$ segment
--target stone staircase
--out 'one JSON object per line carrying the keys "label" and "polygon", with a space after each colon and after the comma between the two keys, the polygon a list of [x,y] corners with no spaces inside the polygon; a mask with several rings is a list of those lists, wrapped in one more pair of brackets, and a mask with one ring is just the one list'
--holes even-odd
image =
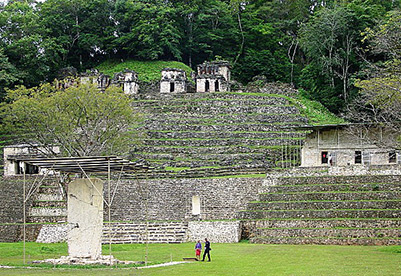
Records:
{"label": "stone staircase", "polygon": [[53,181],[49,179],[44,182],[39,188],[36,194],[33,195],[33,200],[32,205],[28,212],[27,222],[31,222],[39,223],[54,222],[65,222],[67,218],[67,203],[65,194],[63,190],[56,180]]}
{"label": "stone staircase", "polygon": [[[131,153],[133,159],[143,159],[149,161],[156,169],[149,178],[164,177],[163,173],[172,178],[182,178],[220,176],[236,174],[264,174],[268,168],[280,166],[279,162],[291,158],[295,159],[296,151],[300,149],[304,136],[302,132],[294,130],[293,127],[306,123],[306,118],[301,115],[297,106],[291,103],[287,96],[279,94],[257,93],[218,92],[214,93],[202,93],[174,95],[139,95],[133,105],[145,115],[145,122],[138,128],[147,134],[142,145],[137,146]],[[283,144],[287,147],[284,159],[282,148]],[[181,176],[183,170],[187,171]]]}
{"label": "stone staircase", "polygon": [[[111,237],[112,243],[122,244],[133,243],[181,243],[185,242],[188,226],[188,222],[151,222],[147,224],[142,222],[113,222],[111,225]],[[105,244],[109,243],[109,224],[105,222],[103,230],[103,243]]]}
{"label": "stone staircase", "polygon": [[310,177],[298,176],[273,178],[266,180],[259,193],[259,200],[247,203],[247,210],[240,211],[238,215],[243,222],[244,228],[243,238],[249,238],[252,243],[289,244],[342,244],[385,245],[401,245],[401,176],[391,175],[366,175],[364,176],[320,176]]}

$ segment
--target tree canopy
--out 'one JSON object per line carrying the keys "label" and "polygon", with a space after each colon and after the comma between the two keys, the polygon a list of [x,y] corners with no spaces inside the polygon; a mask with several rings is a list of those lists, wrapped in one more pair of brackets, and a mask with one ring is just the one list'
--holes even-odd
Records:
{"label": "tree canopy", "polygon": [[37,87],[29,89],[23,86],[8,92],[7,99],[10,103],[2,107],[3,126],[14,133],[21,135],[25,142],[33,142],[51,150],[53,145],[59,145],[61,150],[69,156],[82,156],[112,154],[123,154],[139,138],[132,129],[133,125],[141,120],[141,115],[133,110],[128,97],[115,87],[110,88],[104,92],[100,92],[95,85],[83,84],[60,90],[48,83]]}
{"label": "tree canopy", "polygon": [[[374,30],[390,14],[399,10],[400,0],[352,0],[348,1],[328,0],[258,0],[248,1],[226,0],[179,0],[175,1],[155,0],[52,0],[40,1],[30,0],[26,1],[10,1],[6,4],[0,4],[0,72],[6,74],[0,77],[1,84],[9,88],[19,84],[32,87],[44,82],[53,80],[60,68],[73,66],[81,71],[91,68],[106,60],[172,60],[181,61],[193,68],[204,61],[219,58],[230,61],[233,66],[233,77],[244,83],[250,82],[255,75],[264,75],[270,81],[288,82],[305,90],[308,97],[320,101],[332,111],[339,113],[358,95],[358,88],[353,84],[356,78],[366,79],[369,74],[366,70],[369,62],[385,62],[391,53],[366,51],[377,43],[384,48],[393,46],[369,39],[364,39],[364,33]],[[4,93],[0,92],[0,101],[4,99]],[[388,29],[388,33],[398,34]],[[376,35],[386,35],[377,31]]]}

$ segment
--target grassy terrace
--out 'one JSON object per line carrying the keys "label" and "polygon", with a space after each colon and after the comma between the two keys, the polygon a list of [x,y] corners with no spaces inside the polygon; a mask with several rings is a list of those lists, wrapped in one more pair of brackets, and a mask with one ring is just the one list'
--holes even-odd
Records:
{"label": "grassy terrace", "polygon": [[191,139],[185,138],[147,138],[145,141],[146,144],[146,141],[220,141],[241,140],[259,141],[272,140],[303,140],[303,137],[294,137],[282,136],[284,137],[277,138],[273,137],[265,138],[247,138],[237,137],[231,138],[233,137],[227,138],[215,138],[211,139],[205,138],[189,138]]}
{"label": "grassy terrace", "polygon": [[[26,269],[22,267],[22,243],[2,243],[0,247],[0,265],[18,266],[12,269],[0,268],[0,274],[5,275],[93,275],[101,276],[106,275],[195,275],[201,273],[207,275],[321,275],[398,275],[401,268],[401,246],[332,246],[310,245],[271,245],[240,243],[236,244],[212,244],[212,262],[197,262],[165,267],[141,269],[119,267],[115,268],[98,267],[86,268],[72,267],[54,268],[49,265],[28,265],[34,268]],[[150,265],[172,261],[181,261],[183,257],[194,257],[193,243],[188,243],[182,244],[149,244],[148,249],[148,260]],[[68,254],[66,244],[45,244],[27,243],[27,261],[57,257]],[[146,244],[127,244],[125,245],[112,245],[113,256],[121,260],[144,261],[146,253]],[[104,254],[108,255],[108,249],[105,245],[103,249]]]}
{"label": "grassy terrace", "polygon": [[388,221],[386,220],[395,221],[401,221],[401,218],[387,218],[383,217],[375,218],[350,218],[346,217],[340,218],[308,218],[305,217],[301,218],[270,218],[250,219],[240,219],[243,221],[337,221],[335,220],[343,221],[364,221],[381,220]]}
{"label": "grassy terrace", "polygon": [[284,201],[280,200],[276,201],[252,201],[248,203],[309,203],[328,202],[401,202],[401,199],[371,199],[367,200],[290,200]]}
{"label": "grassy terrace", "polygon": [[[373,194],[378,194],[383,193],[385,194],[390,193],[394,193],[394,191],[376,191],[372,190],[374,191],[312,191],[302,192],[304,191],[298,192],[286,192],[284,193],[288,195],[307,194]],[[281,194],[283,193],[259,193],[262,195],[268,195]]]}
{"label": "grassy terrace", "polygon": [[192,71],[192,69],[184,64],[180,62],[172,61],[142,61],[130,60],[123,62],[119,60],[108,60],[96,67],[99,71],[107,75],[112,76],[116,73],[123,71],[125,69],[135,70],[138,74],[139,81],[149,82],[158,81],[161,79],[161,70],[165,68],[175,68],[185,70],[188,77]]}

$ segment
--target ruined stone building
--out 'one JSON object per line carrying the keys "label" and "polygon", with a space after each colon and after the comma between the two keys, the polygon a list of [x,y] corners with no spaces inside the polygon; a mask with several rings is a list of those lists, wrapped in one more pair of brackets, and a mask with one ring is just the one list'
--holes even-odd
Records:
{"label": "ruined stone building", "polygon": [[20,145],[12,145],[4,147],[4,176],[15,176],[22,175],[25,169],[25,173],[32,175],[38,174],[42,174],[46,171],[38,167],[27,164],[20,160],[28,158],[37,157],[42,157],[49,154],[49,150],[54,154],[59,154],[61,149],[57,146],[54,146],[50,149],[42,147],[37,145],[19,144]]}
{"label": "ruined stone building", "polygon": [[126,94],[130,95],[138,93],[139,87],[138,76],[136,72],[131,70],[125,69],[124,71],[116,73],[111,80],[109,76],[99,72],[99,71],[95,69],[85,73],[80,74],[79,78],[81,83],[89,83],[96,84],[101,91],[105,91],[110,85],[113,85],[121,88],[124,92]]}
{"label": "ruined stone building", "polygon": [[115,74],[113,80],[112,78],[111,84],[122,88],[123,92],[128,95],[137,94],[139,90],[139,87],[138,76],[136,72],[128,69],[126,69],[123,71]]}
{"label": "ruined stone building", "polygon": [[186,73],[184,70],[173,68],[166,68],[161,71],[160,92],[161,93],[186,93],[187,91],[187,80]]}
{"label": "ruined stone building", "polygon": [[224,61],[217,61],[213,62],[205,62],[202,64],[198,65],[197,69],[196,86],[196,92],[224,92],[229,91],[229,84],[231,76],[230,67],[229,63]]}
{"label": "ruined stone building", "polygon": [[311,126],[299,128],[311,131],[307,136],[303,147],[301,151],[301,167],[337,166],[364,165],[386,165],[397,164],[401,162],[400,153],[394,149],[386,147],[380,147],[374,142],[385,138],[382,129],[378,127],[371,127],[363,133],[357,133],[351,129],[358,126],[350,124]]}

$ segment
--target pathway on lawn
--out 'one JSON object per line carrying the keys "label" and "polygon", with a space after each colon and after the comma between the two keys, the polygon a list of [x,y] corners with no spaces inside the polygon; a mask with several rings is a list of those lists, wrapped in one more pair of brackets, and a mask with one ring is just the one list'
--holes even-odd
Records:
{"label": "pathway on lawn", "polygon": [[150,268],[163,267],[175,265],[180,264],[189,263],[191,262],[185,261],[178,261],[180,262],[176,261],[178,262],[172,262],[160,264],[153,265],[140,267],[136,267],[139,269]]}

